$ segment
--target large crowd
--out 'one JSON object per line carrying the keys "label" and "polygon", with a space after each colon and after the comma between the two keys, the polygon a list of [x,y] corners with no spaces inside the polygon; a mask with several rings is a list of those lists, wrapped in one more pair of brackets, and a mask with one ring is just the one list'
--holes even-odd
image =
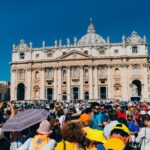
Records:
{"label": "large crowd", "polygon": [[[131,102],[133,101],[126,102],[114,100],[102,100],[100,101],[78,101],[74,102],[60,101],[55,101],[51,102],[45,101],[24,101],[0,102],[0,150],[133,150],[150,150],[150,103],[146,102]],[[20,131],[20,130],[9,131],[9,126],[7,131],[5,131],[4,127],[6,123],[10,122],[18,115],[31,109],[44,109],[48,112],[48,116],[44,118],[35,124]],[[24,120],[27,118],[23,118]]]}

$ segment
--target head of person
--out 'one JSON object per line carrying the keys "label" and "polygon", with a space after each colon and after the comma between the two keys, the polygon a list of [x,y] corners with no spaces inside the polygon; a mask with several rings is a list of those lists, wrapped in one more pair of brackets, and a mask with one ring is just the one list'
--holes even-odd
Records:
{"label": "head of person", "polygon": [[127,117],[127,121],[132,121],[133,119],[133,114],[128,114]]}
{"label": "head of person", "polygon": [[92,103],[91,104],[91,109],[92,111],[95,115],[99,113],[100,106],[99,103],[94,102]]}
{"label": "head of person", "polygon": [[104,136],[104,132],[99,130],[94,129],[90,129],[86,132],[84,140],[84,147],[91,149],[96,146],[102,144],[106,143],[106,140]]}
{"label": "head of person", "polygon": [[71,121],[71,122],[66,123],[64,127],[62,129],[62,139],[69,142],[74,143],[78,143],[80,144],[83,139],[83,133],[81,124]]}
{"label": "head of person", "polygon": [[64,115],[64,113],[63,108],[62,110],[61,108],[57,110],[57,116],[60,117]]}
{"label": "head of person", "polygon": [[40,124],[38,130],[37,128],[37,133],[41,135],[44,135],[49,136],[50,135],[52,131],[50,129],[50,122],[47,120],[43,120]]}
{"label": "head of person", "polygon": [[112,110],[108,112],[109,117],[110,121],[113,121],[118,120],[118,116],[116,112],[117,111]]}
{"label": "head of person", "polygon": [[144,124],[146,127],[150,127],[150,115],[146,114],[144,117]]}
{"label": "head of person", "polygon": [[135,107],[133,106],[130,107],[130,112],[133,113],[135,113]]}
{"label": "head of person", "polygon": [[84,109],[81,114],[87,113],[85,114],[91,114],[92,111],[90,107],[89,107],[85,109]]}
{"label": "head of person", "polygon": [[69,114],[72,115],[76,114],[76,109],[74,107],[70,107],[72,108],[69,108]]}
{"label": "head of person", "polygon": [[84,113],[84,114],[81,115],[79,119],[83,126],[85,127],[86,126],[90,126],[91,124],[91,118],[89,114]]}
{"label": "head of person", "polygon": [[125,144],[127,144],[129,141],[130,136],[130,132],[126,125],[122,124],[117,124],[117,126],[116,124],[111,132],[110,137],[117,138],[121,139],[124,143]]}

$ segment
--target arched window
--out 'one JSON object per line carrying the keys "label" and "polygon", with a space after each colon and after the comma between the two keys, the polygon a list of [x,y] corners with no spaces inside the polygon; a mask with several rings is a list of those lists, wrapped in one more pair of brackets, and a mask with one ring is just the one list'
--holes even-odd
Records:
{"label": "arched window", "polygon": [[84,76],[87,77],[88,77],[88,69],[85,69],[84,72]]}
{"label": "arched window", "polygon": [[47,73],[48,79],[52,77],[52,69],[48,69],[48,75]]}
{"label": "arched window", "polygon": [[37,70],[35,73],[35,79],[39,79],[39,72]]}
{"label": "arched window", "polygon": [[138,67],[134,67],[133,70],[133,74],[134,76],[138,76]]}
{"label": "arched window", "polygon": [[24,72],[25,71],[21,70],[19,72],[19,80],[24,80]]}
{"label": "arched window", "polygon": [[101,67],[100,70],[100,76],[103,77],[104,77],[104,67]]}
{"label": "arched window", "polygon": [[115,68],[115,75],[117,75],[117,77],[120,73],[119,68]]}
{"label": "arched window", "polygon": [[73,69],[73,76],[76,77],[78,76],[78,69],[79,68],[75,67]]}
{"label": "arched window", "polygon": [[63,70],[63,78],[66,78],[67,76],[67,71],[65,70]]}

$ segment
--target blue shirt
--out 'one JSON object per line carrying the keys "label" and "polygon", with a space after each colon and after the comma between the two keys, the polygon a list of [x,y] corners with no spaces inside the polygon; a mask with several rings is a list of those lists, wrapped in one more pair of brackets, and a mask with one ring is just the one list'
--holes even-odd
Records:
{"label": "blue shirt", "polygon": [[134,121],[129,122],[131,121],[127,121],[128,129],[129,127],[130,132],[139,132],[139,126],[137,126],[135,125],[135,121],[133,120]]}
{"label": "blue shirt", "polygon": [[102,120],[103,116],[101,113],[96,114],[98,115],[93,115],[92,117],[92,121],[91,128],[94,129],[102,130],[103,128],[98,126],[98,124],[102,124]]}

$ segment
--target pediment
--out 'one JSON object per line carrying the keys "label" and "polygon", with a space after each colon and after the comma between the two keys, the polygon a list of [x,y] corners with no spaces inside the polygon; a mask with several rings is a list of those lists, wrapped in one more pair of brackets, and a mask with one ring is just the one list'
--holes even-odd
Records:
{"label": "pediment", "polygon": [[57,60],[64,60],[77,59],[92,59],[93,57],[89,55],[85,54],[81,52],[76,51],[72,51],[64,55],[57,58]]}

